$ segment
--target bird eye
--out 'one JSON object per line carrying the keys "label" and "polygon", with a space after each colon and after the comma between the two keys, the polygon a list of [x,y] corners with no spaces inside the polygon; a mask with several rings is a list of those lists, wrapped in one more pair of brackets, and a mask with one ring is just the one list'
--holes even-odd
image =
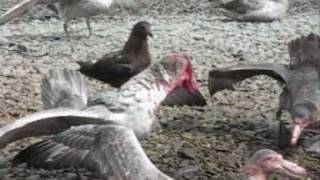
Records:
{"label": "bird eye", "polygon": [[274,158],[272,157],[267,157],[262,160],[264,161],[270,161]]}

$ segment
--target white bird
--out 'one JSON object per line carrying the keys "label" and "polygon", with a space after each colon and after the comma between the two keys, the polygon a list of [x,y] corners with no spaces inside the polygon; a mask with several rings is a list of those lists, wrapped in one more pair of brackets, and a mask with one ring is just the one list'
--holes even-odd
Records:
{"label": "white bird", "polygon": [[278,20],[284,17],[286,14],[288,10],[288,6],[289,6],[288,0],[233,0],[221,5],[227,10],[223,11],[225,15],[235,20],[241,21],[266,22],[271,21]]}
{"label": "white bird", "polygon": [[137,2],[134,0],[25,0],[20,3],[16,5],[0,16],[0,26],[15,18],[21,16],[25,12],[32,8],[37,4],[55,5],[60,15],[64,20],[64,30],[69,39],[70,35],[68,29],[68,24],[70,20],[83,17],[86,18],[86,24],[89,31],[89,36],[93,35],[92,34],[92,30],[90,24],[90,18],[99,14],[108,12],[109,8],[113,6],[118,6],[133,10],[137,9]]}
{"label": "white bird", "polygon": [[[46,150],[40,148],[37,144],[24,151],[15,158],[15,162],[25,162],[37,164],[41,162],[43,168],[46,164],[50,167],[55,166],[57,162],[63,166],[71,166],[82,165],[78,162],[89,163],[84,165],[87,169],[92,169],[96,163],[100,163],[99,159],[103,159],[107,160],[106,165],[102,165],[98,169],[94,169],[103,175],[111,173],[117,177],[124,179],[143,179],[143,174],[150,171],[150,177],[154,177],[159,175],[159,179],[170,179],[155,168],[146,156],[135,137],[141,138],[147,136],[152,129],[156,111],[162,102],[171,91],[178,87],[184,87],[191,93],[197,92],[198,86],[193,75],[191,64],[187,56],[180,54],[174,54],[166,57],[159,62],[151,66],[139,74],[123,85],[120,89],[99,94],[92,100],[88,102],[86,85],[80,73],[68,70],[56,71],[51,71],[48,77],[44,79],[42,86],[42,91],[43,103],[48,110],[41,111],[15,121],[1,128],[0,129],[0,148],[4,148],[8,144],[12,142],[26,137],[48,135],[60,133],[51,140],[44,141]],[[96,160],[91,159],[86,162],[86,158],[92,158]],[[93,142],[96,146],[91,146]],[[33,151],[37,153],[27,153]]]}

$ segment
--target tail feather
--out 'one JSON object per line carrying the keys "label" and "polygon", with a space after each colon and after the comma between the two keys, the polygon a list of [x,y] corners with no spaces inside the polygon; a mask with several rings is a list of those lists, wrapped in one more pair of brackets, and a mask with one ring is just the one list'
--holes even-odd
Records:
{"label": "tail feather", "polygon": [[24,0],[24,1],[16,5],[10,9],[2,15],[0,17],[0,25],[2,25],[15,18],[20,16],[25,12],[32,8],[39,0]]}
{"label": "tail feather", "polygon": [[303,36],[290,42],[288,46],[289,53],[291,61],[291,65],[298,65],[302,63],[310,63],[319,67],[320,67],[320,36],[312,33],[307,36]]}
{"label": "tail feather", "polygon": [[42,99],[45,109],[48,109],[60,107],[65,107],[77,109],[80,109],[86,106],[88,98],[87,83],[82,75],[77,71],[64,69],[62,70],[50,70],[48,75],[42,81],[41,87],[42,89]]}
{"label": "tail feather", "polygon": [[79,71],[84,74],[86,74],[90,72],[91,72],[93,65],[91,62],[87,62],[79,61],[76,63],[78,63],[80,67]]}

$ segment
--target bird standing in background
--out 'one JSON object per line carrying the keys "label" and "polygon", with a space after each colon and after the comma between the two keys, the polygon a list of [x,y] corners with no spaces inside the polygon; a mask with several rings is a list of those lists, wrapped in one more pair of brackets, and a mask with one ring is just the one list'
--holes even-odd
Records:
{"label": "bird standing in background", "polygon": [[227,16],[235,20],[240,21],[266,22],[271,21],[278,20],[285,16],[288,10],[288,6],[289,6],[288,0],[232,0],[222,5],[222,7],[226,10],[222,11],[226,16]]}
{"label": "bird standing in background", "polygon": [[[182,54],[172,54],[164,58],[159,62],[151,66],[141,73],[137,75],[118,89],[114,91],[108,91],[99,94],[89,102],[87,96],[86,84],[83,80],[80,73],[76,71],[65,70],[61,71],[51,71],[48,78],[43,81],[42,90],[42,98],[46,108],[55,108],[38,112],[15,121],[0,128],[0,148],[3,148],[11,142],[28,137],[56,134],[61,133],[54,137],[55,141],[60,142],[58,146],[62,149],[49,142],[46,146],[46,150],[35,148],[33,153],[28,153],[33,156],[19,155],[23,158],[16,158],[14,162],[27,162],[31,165],[40,163],[42,167],[55,167],[56,163],[64,167],[69,165],[78,167],[87,156],[91,150],[90,142],[93,142],[92,138],[96,137],[96,133],[108,130],[107,137],[100,135],[110,143],[103,147],[105,153],[109,153],[106,158],[110,163],[102,174],[107,171],[116,176],[127,177],[123,179],[131,179],[131,175],[135,175],[137,171],[152,170],[150,163],[146,158],[135,136],[142,138],[149,134],[152,129],[152,125],[155,120],[155,113],[162,102],[171,91],[178,87],[186,88],[192,94],[197,90],[198,86],[193,74],[192,66],[188,57]],[[140,179],[140,175],[145,174],[140,172],[133,179]],[[160,171],[151,171],[158,175]],[[64,156],[65,154],[71,153],[70,156]],[[127,166],[133,162],[133,166]],[[93,164],[99,162],[93,161]],[[80,142],[80,146],[76,145]],[[71,128],[73,126],[79,126]]]}
{"label": "bird standing in background", "polygon": [[245,176],[247,176],[247,179],[252,180],[268,180],[269,177],[274,173],[283,176],[296,179],[298,178],[302,178],[307,176],[307,172],[304,168],[293,162],[284,159],[282,155],[272,150],[266,149],[261,149],[253,154],[252,156],[246,163],[242,168],[242,172],[243,171]]}
{"label": "bird standing in background", "polygon": [[25,12],[32,8],[37,4],[55,5],[60,15],[64,20],[64,30],[68,38],[70,38],[70,34],[68,30],[68,24],[70,20],[83,17],[86,19],[86,24],[89,31],[89,36],[93,35],[92,34],[92,30],[90,24],[90,18],[99,14],[108,12],[106,11],[113,6],[118,6],[133,10],[137,9],[137,2],[134,0],[25,0],[20,3],[16,5],[0,16],[0,26],[15,18],[21,16]]}
{"label": "bird standing in background", "polygon": [[[239,65],[223,68],[215,68],[209,72],[209,90],[211,95],[219,91],[225,89],[234,89],[233,85],[245,79],[258,75],[267,75],[277,80],[285,85],[279,99],[279,109],[277,113],[277,119],[279,119],[283,110],[288,110],[291,115],[294,125],[290,144],[289,143],[277,141],[281,144],[288,144],[295,145],[300,135],[307,126],[320,120],[319,114],[320,102],[320,36],[312,33],[307,36],[303,36],[291,41],[288,46],[290,58],[290,65],[272,64],[261,64]],[[279,137],[284,137],[287,132],[282,133],[285,133]]]}

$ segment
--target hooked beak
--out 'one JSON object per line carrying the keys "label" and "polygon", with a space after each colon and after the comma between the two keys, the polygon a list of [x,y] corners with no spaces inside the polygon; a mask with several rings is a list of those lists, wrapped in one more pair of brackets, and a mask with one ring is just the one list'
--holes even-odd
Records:
{"label": "hooked beak", "polygon": [[293,178],[302,178],[307,176],[307,172],[304,168],[293,162],[287,160],[283,160],[281,166],[281,170],[279,170],[279,173],[285,176],[287,176]]}
{"label": "hooked beak", "polygon": [[305,119],[298,118],[294,118],[294,123],[295,123],[293,128],[291,140],[290,144],[292,145],[296,145],[298,140],[298,139],[307,125],[309,124],[307,120]]}
{"label": "hooked beak", "polygon": [[152,38],[153,38],[153,35],[151,31],[150,31],[146,33],[148,34],[147,35]]}

